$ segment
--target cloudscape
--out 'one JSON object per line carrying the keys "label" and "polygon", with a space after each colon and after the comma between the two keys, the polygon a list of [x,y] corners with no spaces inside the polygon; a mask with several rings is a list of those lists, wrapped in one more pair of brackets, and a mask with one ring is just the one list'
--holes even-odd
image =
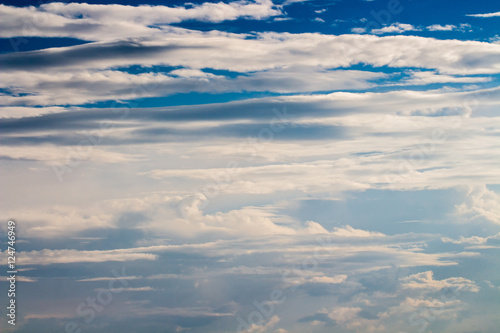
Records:
{"label": "cloudscape", "polygon": [[428,332],[499,333],[500,315],[500,4],[493,0],[258,0],[184,1],[132,0],[69,2],[11,0],[0,3],[0,144],[1,212],[0,331],[7,333],[131,333],[182,332],[293,333],[316,332]]}

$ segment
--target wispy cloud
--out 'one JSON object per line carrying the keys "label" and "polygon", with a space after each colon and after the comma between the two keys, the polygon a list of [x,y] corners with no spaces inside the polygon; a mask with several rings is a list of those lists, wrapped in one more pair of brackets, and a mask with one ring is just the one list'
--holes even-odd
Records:
{"label": "wispy cloud", "polygon": [[500,12],[496,12],[492,13],[478,14],[467,14],[467,16],[473,17],[488,18],[492,17],[496,17],[500,16]]}

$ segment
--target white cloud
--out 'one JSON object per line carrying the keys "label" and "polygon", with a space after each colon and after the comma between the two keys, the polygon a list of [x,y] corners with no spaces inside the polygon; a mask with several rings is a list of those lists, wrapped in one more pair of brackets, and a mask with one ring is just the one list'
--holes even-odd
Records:
{"label": "white cloud", "polygon": [[409,24],[398,23],[394,23],[389,26],[384,27],[379,29],[372,29],[371,32],[375,34],[386,34],[391,33],[400,34],[407,31],[416,31],[420,30],[416,28],[413,25]]}
{"label": "white cloud", "polygon": [[490,77],[480,77],[456,76],[440,74],[433,71],[421,71],[411,70],[406,72],[411,78],[402,82],[413,85],[427,84],[440,83],[469,83],[488,82],[492,80]]}
{"label": "white cloud", "polygon": [[494,13],[478,14],[469,14],[466,16],[476,17],[485,18],[496,17],[500,16],[500,12],[496,12]]}
{"label": "white cloud", "polygon": [[[82,251],[65,249],[61,250],[57,250],[43,249],[45,250],[33,251],[24,251],[18,252],[18,265],[38,265],[61,264],[71,263],[94,262],[121,261],[144,260],[156,260],[156,255],[149,253],[135,252],[134,249],[124,249],[97,251]],[[6,251],[4,251],[2,256],[6,256]]]}
{"label": "white cloud", "polygon": [[354,33],[361,34],[366,32],[366,29],[361,27],[355,27],[350,30]]}
{"label": "white cloud", "polygon": [[346,323],[347,322],[351,321],[356,318],[358,314],[361,310],[361,308],[357,307],[338,307],[328,312],[328,317],[332,318],[337,323],[341,325]]}
{"label": "white cloud", "polygon": [[348,275],[342,274],[331,276],[324,275],[320,272],[308,271],[301,271],[300,274],[295,274],[299,276],[294,275],[291,277],[287,276],[286,281],[287,286],[293,286],[295,287],[300,285],[319,284],[330,284],[334,285],[338,284],[342,284],[346,282]]}
{"label": "white cloud", "polygon": [[484,281],[489,288],[500,290],[500,286],[496,286],[492,283],[491,282],[491,281],[486,280]]}
{"label": "white cloud", "polygon": [[479,288],[474,281],[461,277],[453,277],[441,280],[435,280],[432,271],[426,271],[409,276],[402,279],[402,287],[409,289],[420,289],[432,292],[438,291],[447,288],[452,289],[457,291],[461,291],[478,292]]}
{"label": "white cloud", "polygon": [[455,25],[452,25],[448,24],[444,25],[434,24],[435,25],[428,26],[426,29],[430,31],[451,31],[457,28]]}
{"label": "white cloud", "polygon": [[[476,226],[453,225],[453,239],[446,232],[446,224],[455,222],[450,210],[457,201],[456,214],[467,222],[484,221],[478,228],[500,222],[498,195],[483,184],[498,184],[499,155],[497,113],[500,90],[487,75],[500,72],[500,44],[403,36],[341,35],[270,33],[235,34],[217,31],[202,32],[164,26],[187,19],[215,23],[223,20],[279,18],[281,7],[268,2],[235,1],[179,7],[66,4],[18,8],[2,6],[7,24],[23,32],[22,19],[35,20],[40,29],[30,34],[74,36],[100,42],[70,47],[0,55],[4,69],[0,102],[14,105],[0,121],[3,132],[2,159],[3,186],[10,192],[2,198],[3,217],[15,217],[27,251],[18,252],[19,265],[66,265],[68,288],[76,284],[73,306],[55,296],[49,308],[60,317],[33,311],[40,303],[25,302],[27,318],[69,318],[78,303],[93,295],[85,292],[113,280],[105,262],[129,266],[134,275],[123,278],[138,283],[126,289],[123,300],[106,309],[106,318],[124,317],[138,322],[160,317],[163,330],[188,331],[188,327],[164,326],[173,317],[183,318],[177,322],[216,322],[198,330],[224,329],[225,320],[235,327],[235,316],[246,311],[254,299],[263,304],[266,291],[282,286],[289,301],[279,312],[284,327],[307,332],[297,321],[297,314],[316,311],[308,324],[336,324],[340,330],[363,332],[408,331],[408,313],[430,308],[446,319],[460,318],[453,311],[484,301],[476,281],[483,281],[496,265],[483,264],[479,272],[470,269],[466,278],[457,273],[477,258],[489,262],[495,256],[483,256],[482,247],[476,252],[443,252],[442,248],[458,248],[447,243],[490,247],[500,235],[485,237],[457,234],[461,230]],[[35,108],[24,105],[61,105],[162,96],[193,91],[205,93],[268,91],[287,95],[209,104],[152,108],[130,108],[127,119],[112,121],[117,125],[63,184],[58,184],[49,167],[67,159],[69,150],[76,150],[80,138],[103,119],[112,119],[115,110],[68,107]],[[387,197],[406,193],[384,191],[450,189],[460,184],[472,188],[463,204],[447,191],[412,193],[408,208],[394,205]],[[286,106],[290,116],[269,141],[257,137],[260,129],[269,128],[274,109]],[[429,298],[445,288],[474,293],[474,297],[448,301]],[[277,317],[250,328],[249,332],[284,332]],[[419,27],[397,24],[380,29],[379,33],[402,33]],[[439,267],[439,272],[453,277],[436,279],[431,271],[413,274],[417,267]],[[389,216],[421,221],[418,225],[395,224]],[[407,85],[450,84],[457,85],[430,90]],[[146,73],[132,74],[118,69],[136,64]],[[23,278],[46,288],[51,278]],[[143,294],[165,295],[161,306]],[[372,67],[403,68],[388,75]],[[376,197],[383,200],[358,206],[350,204]],[[366,63],[365,71],[338,69]],[[374,92],[344,92],[377,87]],[[43,247],[52,246],[52,238],[57,239],[57,250]],[[82,274],[81,265],[96,268]],[[171,72],[154,66],[175,66]],[[397,210],[388,214],[375,214],[386,209]],[[327,214],[341,205],[346,210]],[[228,160],[239,164],[231,169]],[[223,76],[224,70],[238,72]],[[283,271],[291,273],[284,282]],[[16,34],[2,29],[0,34]],[[90,251],[98,243],[100,251]],[[175,304],[181,294],[182,305]]]}
{"label": "white cloud", "polygon": [[[88,278],[76,280],[79,282],[85,282],[112,281],[118,279],[115,277],[99,277],[95,278]],[[119,280],[134,280],[139,279],[142,277],[132,276],[123,276],[119,278],[121,279]]]}
{"label": "white cloud", "polygon": [[473,186],[468,188],[466,202],[456,206],[456,214],[467,221],[476,220],[482,218],[497,224],[500,224],[500,195],[493,191],[488,189],[485,185],[481,186]]}
{"label": "white cloud", "polygon": [[351,228],[353,227],[346,225],[348,226],[340,227],[335,227],[333,232],[332,230],[332,235],[346,237],[384,237],[385,235],[381,233],[377,232],[373,232],[357,229]]}
{"label": "white cloud", "polygon": [[5,118],[15,118],[32,117],[41,115],[46,114],[56,113],[68,111],[68,109],[64,107],[58,107],[54,106],[50,107],[49,106],[42,108],[31,107],[13,106],[7,107],[0,107],[0,119]]}
{"label": "white cloud", "polygon": [[[16,275],[16,282],[37,282],[38,280],[37,278],[29,277],[18,275]],[[10,276],[0,276],[0,281],[6,281],[9,277]]]}
{"label": "white cloud", "polygon": [[[316,67],[293,67],[284,69],[274,69],[241,75],[233,79],[204,72],[198,69],[183,68],[174,70],[166,74],[150,72],[135,75],[119,71],[106,70],[95,72],[84,71],[80,72],[62,73],[56,77],[50,74],[40,73],[19,76],[16,72],[6,73],[1,86],[7,89],[16,85],[17,95],[12,96],[6,95],[0,97],[0,103],[4,105],[14,105],[81,104],[101,101],[164,96],[180,93],[195,92],[221,93],[226,92],[257,91],[270,91],[282,93],[323,91],[355,89],[364,89],[374,86],[373,81],[387,78],[387,74],[353,70],[328,70]],[[48,107],[47,112],[59,112],[64,108]],[[18,108],[22,113],[25,109],[35,115],[35,109],[40,113],[40,109]],[[12,110],[3,117],[13,114]]]}
{"label": "white cloud", "polygon": [[[472,236],[468,237],[460,236],[458,240],[447,237],[442,237],[441,239],[443,242],[457,244],[464,244],[468,245],[469,244],[476,245],[483,244],[487,243],[490,239],[500,239],[500,233],[495,234],[497,235],[486,236],[488,237]],[[470,249],[474,249],[476,247],[472,246],[466,248]],[[480,246],[476,248],[481,248]],[[496,247],[491,247],[494,248]]]}
{"label": "white cloud", "polygon": [[275,326],[280,320],[279,316],[275,315],[273,315],[266,323],[258,324],[251,324],[249,328],[242,331],[240,332],[243,333],[262,333],[267,332]]}
{"label": "white cloud", "polygon": [[489,237],[481,237],[477,236],[465,237],[461,236],[458,241],[448,237],[442,237],[441,239],[443,242],[457,244],[483,244],[487,242],[488,238]]}
{"label": "white cloud", "polygon": [[332,277],[326,276],[320,276],[314,277],[307,281],[310,283],[322,283],[335,284],[339,284],[345,282],[347,278],[347,275],[337,275]]}
{"label": "white cloud", "polygon": [[[152,40],[143,39],[115,42],[90,43],[83,45],[15,54],[2,54],[0,59],[5,65],[8,72],[20,73],[27,70],[30,74],[50,68],[58,72],[71,71],[77,73],[84,71],[107,70],[111,67],[124,67],[133,65],[152,66],[158,65],[179,66],[195,69],[207,68],[222,69],[240,72],[259,71],[281,68],[321,66],[325,68],[349,67],[354,64],[363,63],[378,67],[384,66],[397,67],[412,67],[435,69],[444,74],[490,74],[500,72],[500,45],[474,41],[442,40],[413,36],[380,36],[351,34],[338,36],[315,34],[262,33],[252,36],[231,34],[214,31],[206,32],[178,30]],[[101,57],[102,52],[109,52],[106,58]]]}
{"label": "white cloud", "polygon": [[142,5],[138,6],[114,5],[103,5],[80,3],[54,3],[43,4],[38,7],[15,7],[0,5],[0,36],[5,38],[23,36],[64,37],[71,37],[93,41],[146,36],[161,33],[163,25],[190,20],[195,20],[214,23],[242,18],[259,20],[281,15],[281,11],[269,0],[249,1],[222,2],[214,3],[208,2],[188,7],[175,7]]}
{"label": "white cloud", "polygon": [[47,145],[43,149],[28,146],[24,147],[1,146],[1,151],[0,156],[8,157],[14,159],[23,159],[34,160],[47,163],[49,165],[57,166],[62,164],[66,161],[71,160],[73,163],[89,161],[93,161],[99,163],[118,163],[129,162],[140,159],[140,155],[134,155],[124,154],[116,152],[108,151],[100,147],[89,145],[84,147],[80,146],[71,146],[59,147]]}

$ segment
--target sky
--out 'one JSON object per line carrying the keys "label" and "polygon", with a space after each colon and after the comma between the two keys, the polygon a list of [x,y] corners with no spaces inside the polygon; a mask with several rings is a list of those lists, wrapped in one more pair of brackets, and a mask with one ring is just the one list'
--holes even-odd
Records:
{"label": "sky", "polygon": [[[500,303],[500,6],[498,1],[432,0],[249,0],[210,2],[196,1],[91,1],[84,3],[18,0],[0,4],[0,208],[1,216],[0,327],[2,333],[223,332],[251,333],[358,332],[498,332]],[[15,220],[17,243],[16,326],[7,323],[7,236],[9,219]]]}

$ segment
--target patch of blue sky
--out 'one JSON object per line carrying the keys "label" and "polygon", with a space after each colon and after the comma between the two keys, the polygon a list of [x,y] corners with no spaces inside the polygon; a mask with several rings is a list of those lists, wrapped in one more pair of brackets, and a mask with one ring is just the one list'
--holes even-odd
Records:
{"label": "patch of blue sky", "polygon": [[[178,76],[170,73],[173,71],[179,69],[184,69],[187,67],[177,66],[168,66],[156,65],[152,66],[132,65],[133,66],[121,67],[117,67],[111,68],[112,70],[119,71],[135,75],[147,73],[155,73]],[[213,74],[219,76],[223,76],[227,78],[235,78],[243,74],[243,73],[226,70],[215,69],[209,68],[204,68],[200,71],[207,73]]]}
{"label": "patch of blue sky", "polygon": [[[486,236],[500,231],[500,227],[487,222],[479,222],[475,225],[466,225],[456,226],[453,215],[456,203],[462,199],[463,194],[455,189],[402,191],[392,190],[380,190],[372,189],[361,192],[354,192],[340,200],[325,200],[320,198],[314,199],[302,200],[291,208],[287,206],[287,213],[299,220],[312,220],[321,224],[325,229],[330,230],[335,227],[341,227],[346,224],[358,229],[377,231],[389,235],[393,235],[412,232],[419,233],[445,234],[449,237],[457,237],[464,234],[477,234]],[[450,229],[452,223],[455,228]]]}
{"label": "patch of blue sky", "polygon": [[115,67],[111,68],[112,70],[117,71],[123,72],[134,75],[142,74],[146,73],[150,73],[167,74],[174,70],[184,68],[181,66],[167,66],[157,65],[151,66],[135,65],[131,65],[133,66],[121,67]]}
{"label": "patch of blue sky", "polygon": [[108,108],[130,106],[142,108],[157,107],[179,106],[182,105],[194,105],[220,103],[242,100],[253,98],[259,98],[273,96],[280,96],[284,94],[265,92],[241,92],[219,93],[205,93],[191,92],[189,93],[180,93],[167,96],[149,97],[128,100],[112,101],[113,100],[94,103],[88,103],[76,106],[87,108]]}

